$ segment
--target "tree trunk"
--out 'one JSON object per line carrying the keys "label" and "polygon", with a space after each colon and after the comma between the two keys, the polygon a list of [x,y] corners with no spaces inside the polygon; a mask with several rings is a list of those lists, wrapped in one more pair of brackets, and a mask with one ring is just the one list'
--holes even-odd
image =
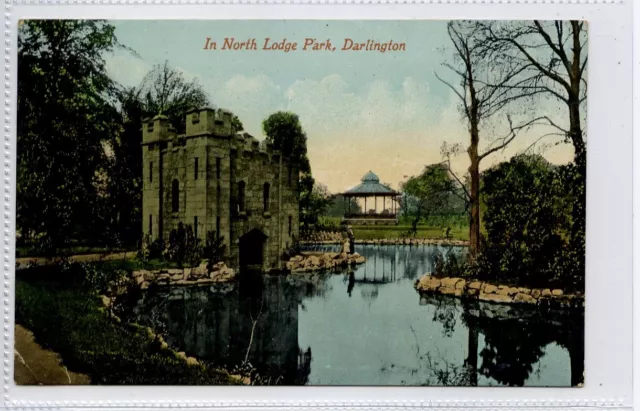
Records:
{"label": "tree trunk", "polygon": [[470,248],[469,249],[471,257],[475,257],[479,251],[480,245],[480,205],[479,201],[480,183],[479,168],[480,158],[478,154],[479,133],[476,119],[471,119],[471,143],[468,149],[469,158],[471,163],[469,169],[471,183],[469,200],[471,212],[470,218],[469,235]]}
{"label": "tree trunk", "polygon": [[571,93],[569,100],[570,124],[569,135],[574,147],[574,158],[576,169],[576,176],[574,182],[574,195],[575,199],[572,214],[573,221],[570,240],[570,252],[572,254],[571,274],[574,280],[574,286],[579,289],[584,289],[585,267],[585,263],[586,209],[586,146],[583,138],[580,121],[579,100],[579,93]]}
{"label": "tree trunk", "polygon": [[585,270],[586,198],[586,147],[581,127],[580,106],[580,96],[582,72],[581,61],[582,46],[580,42],[581,25],[576,21],[571,21],[573,43],[572,47],[573,57],[570,68],[569,78],[570,84],[567,101],[569,110],[570,122],[569,137],[574,147],[574,159],[576,167],[576,177],[574,183],[574,194],[575,200],[572,215],[573,221],[570,242],[570,254],[572,254],[571,274],[575,282],[574,286],[582,290],[584,286]]}

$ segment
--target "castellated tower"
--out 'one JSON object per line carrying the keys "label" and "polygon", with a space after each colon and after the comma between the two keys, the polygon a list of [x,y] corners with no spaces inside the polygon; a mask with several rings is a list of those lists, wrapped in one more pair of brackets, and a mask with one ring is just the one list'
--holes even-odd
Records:
{"label": "castellated tower", "polygon": [[233,134],[231,125],[232,113],[222,109],[201,108],[189,111],[186,115],[186,134],[178,135],[166,116],[160,115],[143,121],[143,203],[142,230],[152,241],[161,238],[168,242],[169,233],[181,223],[185,226],[191,226],[195,234],[204,244],[208,232],[214,232],[216,236],[222,237],[226,248],[226,262],[230,267],[266,271],[282,268],[281,256],[297,240],[299,231],[298,182],[298,166],[267,144],[261,143],[249,134]]}

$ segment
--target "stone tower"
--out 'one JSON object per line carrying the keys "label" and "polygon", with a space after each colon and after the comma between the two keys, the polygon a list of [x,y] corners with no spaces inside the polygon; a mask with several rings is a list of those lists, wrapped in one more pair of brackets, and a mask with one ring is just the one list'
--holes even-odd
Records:
{"label": "stone tower", "polygon": [[298,166],[267,144],[260,142],[248,134],[233,134],[231,124],[233,113],[222,109],[201,108],[189,111],[186,115],[186,134],[178,135],[166,116],[160,115],[143,121],[143,218],[142,231],[152,240],[169,238],[169,233],[181,223],[192,228],[196,237],[204,244],[208,232],[213,232],[222,239],[226,247],[226,261],[231,267],[257,269],[264,271],[281,268],[281,255],[297,241],[299,229],[298,188]]}

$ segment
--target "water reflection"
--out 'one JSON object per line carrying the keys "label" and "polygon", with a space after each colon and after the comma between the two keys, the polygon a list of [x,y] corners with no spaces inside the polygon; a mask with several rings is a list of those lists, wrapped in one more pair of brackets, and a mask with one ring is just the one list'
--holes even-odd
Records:
{"label": "water reflection", "polygon": [[256,368],[265,379],[270,378],[272,383],[295,384],[305,384],[310,371],[311,348],[298,346],[298,310],[303,298],[322,297],[322,287],[316,287],[307,282],[291,282],[282,277],[262,277],[258,275],[246,275],[235,289],[218,289],[214,287],[200,287],[174,288],[168,292],[156,289],[148,292],[138,304],[137,311],[140,321],[152,324],[155,328],[165,332],[167,342],[173,347],[190,355],[209,360],[217,364],[231,368],[243,365]]}
{"label": "water reflection", "polygon": [[[338,273],[305,274],[282,276],[265,276],[245,274],[234,289],[200,288],[176,288],[169,291],[155,290],[146,293],[135,309],[140,321],[150,324],[166,334],[169,344],[189,354],[229,367],[250,364],[272,383],[326,385],[449,385],[567,386],[582,383],[584,353],[583,316],[579,314],[555,313],[542,315],[533,309],[481,303],[468,304],[448,297],[419,296],[413,288],[414,281],[431,268],[435,246],[357,246],[356,251],[368,258],[364,265]],[[460,249],[445,249],[444,252],[460,252]]]}

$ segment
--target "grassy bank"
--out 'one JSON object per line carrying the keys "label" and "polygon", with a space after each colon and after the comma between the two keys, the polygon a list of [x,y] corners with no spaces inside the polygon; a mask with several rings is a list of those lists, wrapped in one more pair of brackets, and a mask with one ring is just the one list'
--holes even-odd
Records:
{"label": "grassy bank", "polygon": [[[377,239],[398,238],[405,237],[412,227],[409,225],[398,225],[394,226],[352,226],[356,239]],[[418,226],[418,231],[416,237],[421,238],[443,238],[443,233],[441,227]],[[468,227],[452,227],[450,233],[451,239],[464,240],[469,240],[469,232]]]}
{"label": "grassy bank", "polygon": [[115,384],[213,385],[234,383],[227,374],[206,365],[189,366],[172,351],[161,347],[159,341],[150,339],[146,329],[137,326],[121,323],[109,316],[102,307],[97,292],[102,286],[100,279],[90,274],[83,280],[73,273],[62,273],[59,266],[26,270],[33,271],[19,274],[16,283],[16,321],[33,332],[38,343],[60,354],[64,364],[69,370],[89,375],[93,384]]}
{"label": "grassy bank", "polygon": [[[132,249],[120,248],[113,248],[101,246],[73,246],[68,248],[57,250],[56,255],[75,255],[98,254],[118,253],[119,252],[132,251]],[[16,258],[39,257],[44,253],[32,246],[18,246],[16,249]]]}

